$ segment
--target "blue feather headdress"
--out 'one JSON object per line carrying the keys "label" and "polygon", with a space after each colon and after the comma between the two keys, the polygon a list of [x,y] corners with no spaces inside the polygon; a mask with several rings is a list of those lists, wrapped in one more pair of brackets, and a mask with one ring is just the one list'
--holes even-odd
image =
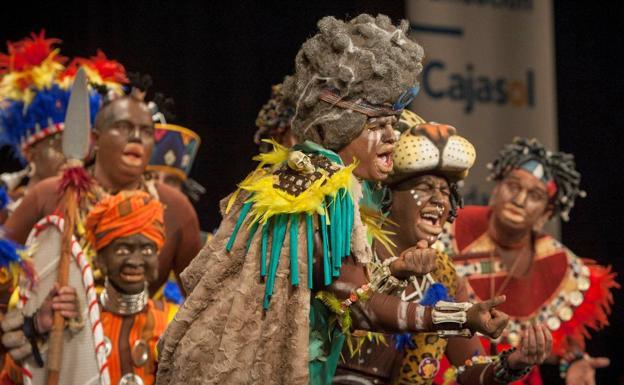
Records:
{"label": "blue feather headdress", "polygon": [[68,60],[59,55],[59,49],[55,46],[60,43],[60,39],[46,39],[43,31],[38,35],[33,34],[29,37],[15,43],[8,42],[8,54],[0,54],[0,146],[8,145],[14,148],[15,152],[22,161],[29,147],[50,135],[62,132],[73,79],[79,67],[85,67],[90,85],[90,100],[91,124],[93,124],[103,98],[100,92],[118,94],[122,93],[122,84],[127,82],[124,67],[119,63],[106,57],[103,52],[98,51],[97,55],[90,58],[75,58],[67,67],[63,64]]}

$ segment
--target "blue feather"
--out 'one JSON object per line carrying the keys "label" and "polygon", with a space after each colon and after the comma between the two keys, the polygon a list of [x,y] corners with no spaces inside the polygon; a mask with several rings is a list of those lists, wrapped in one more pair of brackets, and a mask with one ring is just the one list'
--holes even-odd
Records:
{"label": "blue feather", "polygon": [[10,199],[5,188],[1,186],[0,187],[0,210],[4,209],[8,203],[9,203]]}
{"label": "blue feather", "polygon": [[402,333],[400,334],[395,334],[394,336],[395,342],[394,346],[397,351],[401,352],[406,348],[414,349],[416,346],[412,339],[412,334],[410,333]]}
{"label": "blue feather", "polygon": [[12,263],[21,263],[21,259],[17,251],[24,248],[24,247],[8,239],[0,238],[0,267],[8,267]]}
{"label": "blue feather", "polygon": [[[5,145],[9,145],[16,149],[16,152],[21,159],[21,153],[20,149],[21,143],[29,137],[35,134],[35,127],[38,125],[42,129],[52,124],[56,124],[64,122],[70,94],[70,90],[64,90],[55,84],[49,88],[38,90],[31,102],[26,106],[22,101],[18,101],[9,99],[3,100],[4,105],[0,112],[0,146]],[[91,90],[89,95],[90,113],[91,124],[94,123],[95,117],[100,108],[101,102],[101,95],[95,90]]]}
{"label": "blue feather", "polygon": [[163,290],[163,295],[166,300],[174,303],[180,305],[184,300],[181,290],[177,283],[173,281],[167,281]]}
{"label": "blue feather", "polygon": [[441,300],[446,301],[450,301],[452,300],[449,296],[447,288],[443,284],[439,283],[433,283],[429,288],[420,302],[421,305],[428,306],[434,306],[437,302]]}

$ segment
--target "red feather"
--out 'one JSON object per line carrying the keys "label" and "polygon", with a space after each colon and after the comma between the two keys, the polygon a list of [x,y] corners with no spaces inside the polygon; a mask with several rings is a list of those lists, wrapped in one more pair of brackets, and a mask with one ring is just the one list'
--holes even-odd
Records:
{"label": "red feather", "polygon": [[[30,37],[25,38],[17,42],[7,42],[8,54],[0,54],[0,74],[15,71],[22,71],[30,69],[39,65],[53,52],[57,45],[61,43],[61,40],[56,38],[46,38],[44,29],[38,35],[33,32]],[[67,59],[57,55],[54,60],[60,63],[64,63]]]}
{"label": "red feather", "polygon": [[609,324],[608,319],[613,301],[612,289],[620,288],[620,285],[615,281],[616,273],[612,272],[610,266],[604,267],[596,264],[592,261],[586,260],[584,261],[590,270],[590,288],[585,292],[584,300],[579,307],[574,310],[572,319],[561,324],[560,328],[552,333],[553,337],[553,353],[560,356],[569,351],[571,341],[584,349],[585,343],[585,338],[590,338],[589,329],[596,330],[602,329]]}
{"label": "red feather", "polygon": [[116,61],[107,58],[103,51],[98,50],[96,56],[91,57],[91,62],[102,78],[103,80],[108,81],[120,83],[129,83],[124,66],[120,63]]}
{"label": "red feather", "polygon": [[84,66],[88,67],[99,74],[103,81],[124,84],[129,83],[124,66],[120,62],[107,58],[103,51],[98,50],[96,56],[89,58],[83,58],[79,57],[73,59],[63,74],[61,78],[73,78],[80,66]]}
{"label": "red feather", "polygon": [[83,194],[87,192],[90,188],[92,183],[91,177],[83,167],[71,167],[64,170],[59,186],[59,191],[62,195],[70,186],[76,193],[78,198]]}

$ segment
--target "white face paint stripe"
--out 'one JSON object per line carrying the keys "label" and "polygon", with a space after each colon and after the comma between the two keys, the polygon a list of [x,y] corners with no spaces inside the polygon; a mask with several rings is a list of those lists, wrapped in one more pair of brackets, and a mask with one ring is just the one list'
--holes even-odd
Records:
{"label": "white face paint stripe", "polygon": [[415,322],[416,330],[424,330],[425,307],[426,306],[417,305],[416,311],[415,314]]}
{"label": "white face paint stripe", "polygon": [[368,130],[368,153],[372,153],[373,152],[373,148],[379,144],[381,142],[382,134],[381,130],[377,130],[373,131]]}
{"label": "white face paint stripe", "polygon": [[402,331],[404,331],[408,329],[407,318],[407,311],[409,306],[409,302],[403,301],[401,301],[397,309],[397,315],[398,329]]}

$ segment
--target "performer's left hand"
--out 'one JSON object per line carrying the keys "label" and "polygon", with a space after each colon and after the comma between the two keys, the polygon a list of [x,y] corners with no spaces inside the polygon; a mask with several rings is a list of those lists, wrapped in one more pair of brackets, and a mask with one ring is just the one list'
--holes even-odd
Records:
{"label": "performer's left hand", "polygon": [[590,357],[587,359],[583,358],[572,363],[569,368],[566,375],[566,385],[595,385],[595,370],[598,368],[603,368],[609,366],[610,360],[605,357]]}
{"label": "performer's left hand", "polygon": [[529,366],[537,365],[542,363],[550,356],[552,348],[552,336],[548,328],[539,324],[535,324],[526,328],[524,332],[523,337],[517,350],[510,355],[508,359],[509,364],[512,369],[523,369]]}
{"label": "performer's left hand", "polygon": [[59,311],[62,316],[67,319],[70,319],[78,317],[78,305],[76,292],[75,288],[69,286],[59,287],[57,282],[37,312],[36,328],[37,327],[39,333],[44,334],[51,330],[53,322],[53,315],[54,311]]}
{"label": "performer's left hand", "polygon": [[417,245],[409,248],[402,252],[398,259],[389,266],[393,276],[401,278],[405,278],[414,275],[420,277],[425,275],[435,270],[436,268],[437,253],[435,249],[429,247],[426,240],[420,240]]}

